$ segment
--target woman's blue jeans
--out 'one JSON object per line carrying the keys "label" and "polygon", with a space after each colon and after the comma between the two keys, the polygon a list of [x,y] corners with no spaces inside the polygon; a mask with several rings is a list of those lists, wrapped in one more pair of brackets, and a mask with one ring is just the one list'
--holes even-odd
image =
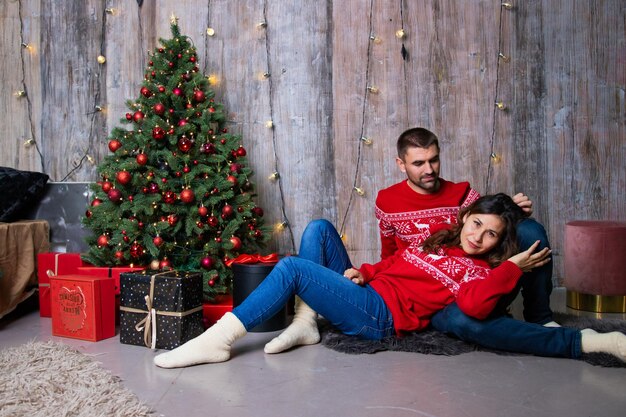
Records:
{"label": "woman's blue jeans", "polygon": [[335,228],[327,220],[316,220],[309,224],[302,236],[299,257],[286,257],[279,261],[272,271],[262,282],[240,305],[233,309],[233,313],[248,330],[269,319],[282,309],[292,296],[297,295],[307,304],[345,334],[358,336],[365,339],[379,340],[395,333],[391,314],[382,298],[369,285],[361,286],[344,277],[343,272],[351,266],[346,250]]}

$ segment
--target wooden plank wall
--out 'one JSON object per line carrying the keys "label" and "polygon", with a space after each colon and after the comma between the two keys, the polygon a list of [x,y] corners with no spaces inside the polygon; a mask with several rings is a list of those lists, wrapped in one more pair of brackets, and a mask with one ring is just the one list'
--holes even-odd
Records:
{"label": "wooden plank wall", "polygon": [[[4,92],[0,98],[0,123],[4,127],[0,165],[48,173],[54,181],[96,181],[96,163],[108,152],[106,136],[127,111],[126,100],[137,97],[149,55],[161,37],[169,38],[170,15],[177,15],[183,33],[195,41],[202,71],[214,79],[217,98],[228,109],[230,130],[241,135],[255,173],[258,199],[270,224],[287,222],[287,228],[275,234],[269,249],[284,253],[296,253],[302,231],[311,218],[329,218],[343,233],[354,263],[378,260],[378,231],[373,212],[376,190],[403,179],[395,164],[395,139],[406,127],[426,126],[439,135],[442,147],[442,176],[455,181],[468,180],[481,192],[527,192],[535,202],[536,216],[549,230],[556,261],[555,278],[562,280],[565,222],[576,219],[625,220],[626,158],[626,3],[620,0],[511,0],[509,9],[496,0],[456,1],[452,0],[394,1],[357,0],[308,2],[272,0],[229,1],[225,0],[86,0],[74,3],[45,0],[9,0],[0,2],[0,77]],[[277,181],[268,179],[273,172],[281,174]],[[507,107],[500,111],[494,103],[501,102]],[[106,63],[98,63],[98,55],[106,56]],[[26,139],[34,139],[35,145],[25,146]]]}

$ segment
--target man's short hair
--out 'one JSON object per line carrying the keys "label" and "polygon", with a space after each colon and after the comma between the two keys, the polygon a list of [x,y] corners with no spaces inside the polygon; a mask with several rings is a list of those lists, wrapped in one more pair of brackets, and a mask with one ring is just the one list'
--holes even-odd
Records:
{"label": "man's short hair", "polygon": [[403,159],[410,147],[428,148],[434,144],[439,152],[439,145],[437,136],[425,128],[417,127],[416,128],[412,128],[405,131],[400,135],[397,141],[397,150],[399,158]]}

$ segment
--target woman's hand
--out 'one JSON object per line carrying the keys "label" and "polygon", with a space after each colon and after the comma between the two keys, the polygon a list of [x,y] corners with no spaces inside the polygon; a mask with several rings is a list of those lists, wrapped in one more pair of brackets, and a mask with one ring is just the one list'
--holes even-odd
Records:
{"label": "woman's hand", "polygon": [[349,279],[354,283],[359,285],[363,285],[364,283],[364,279],[361,273],[357,270],[353,268],[349,268],[344,272],[344,276]]}
{"label": "woman's hand", "polygon": [[514,263],[524,272],[528,272],[533,269],[544,265],[550,261],[551,250],[547,247],[535,253],[534,253],[540,242],[538,239],[534,244],[530,246],[527,250],[519,253],[508,259]]}

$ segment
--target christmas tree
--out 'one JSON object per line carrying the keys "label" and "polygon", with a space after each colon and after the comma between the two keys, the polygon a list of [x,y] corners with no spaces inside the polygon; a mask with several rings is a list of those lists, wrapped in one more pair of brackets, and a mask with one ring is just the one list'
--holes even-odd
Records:
{"label": "christmas tree", "polygon": [[230,291],[232,272],[226,263],[241,253],[254,253],[269,239],[268,228],[262,224],[263,210],[254,203],[254,186],[250,179],[252,172],[247,164],[246,151],[241,144],[241,138],[228,132],[223,106],[216,102],[207,78],[199,72],[196,51],[191,41],[181,34],[176,17],[171,18],[172,39],[160,39],[160,46],[151,55],[137,100],[126,102],[130,110],[120,122],[130,128],[114,127],[107,139],[110,152],[98,166],[99,181],[91,186],[94,196],[82,223],[93,232],[88,241],[91,249],[82,256],[84,260],[98,266],[135,265],[157,270],[171,268],[184,271],[202,271],[206,297]]}

